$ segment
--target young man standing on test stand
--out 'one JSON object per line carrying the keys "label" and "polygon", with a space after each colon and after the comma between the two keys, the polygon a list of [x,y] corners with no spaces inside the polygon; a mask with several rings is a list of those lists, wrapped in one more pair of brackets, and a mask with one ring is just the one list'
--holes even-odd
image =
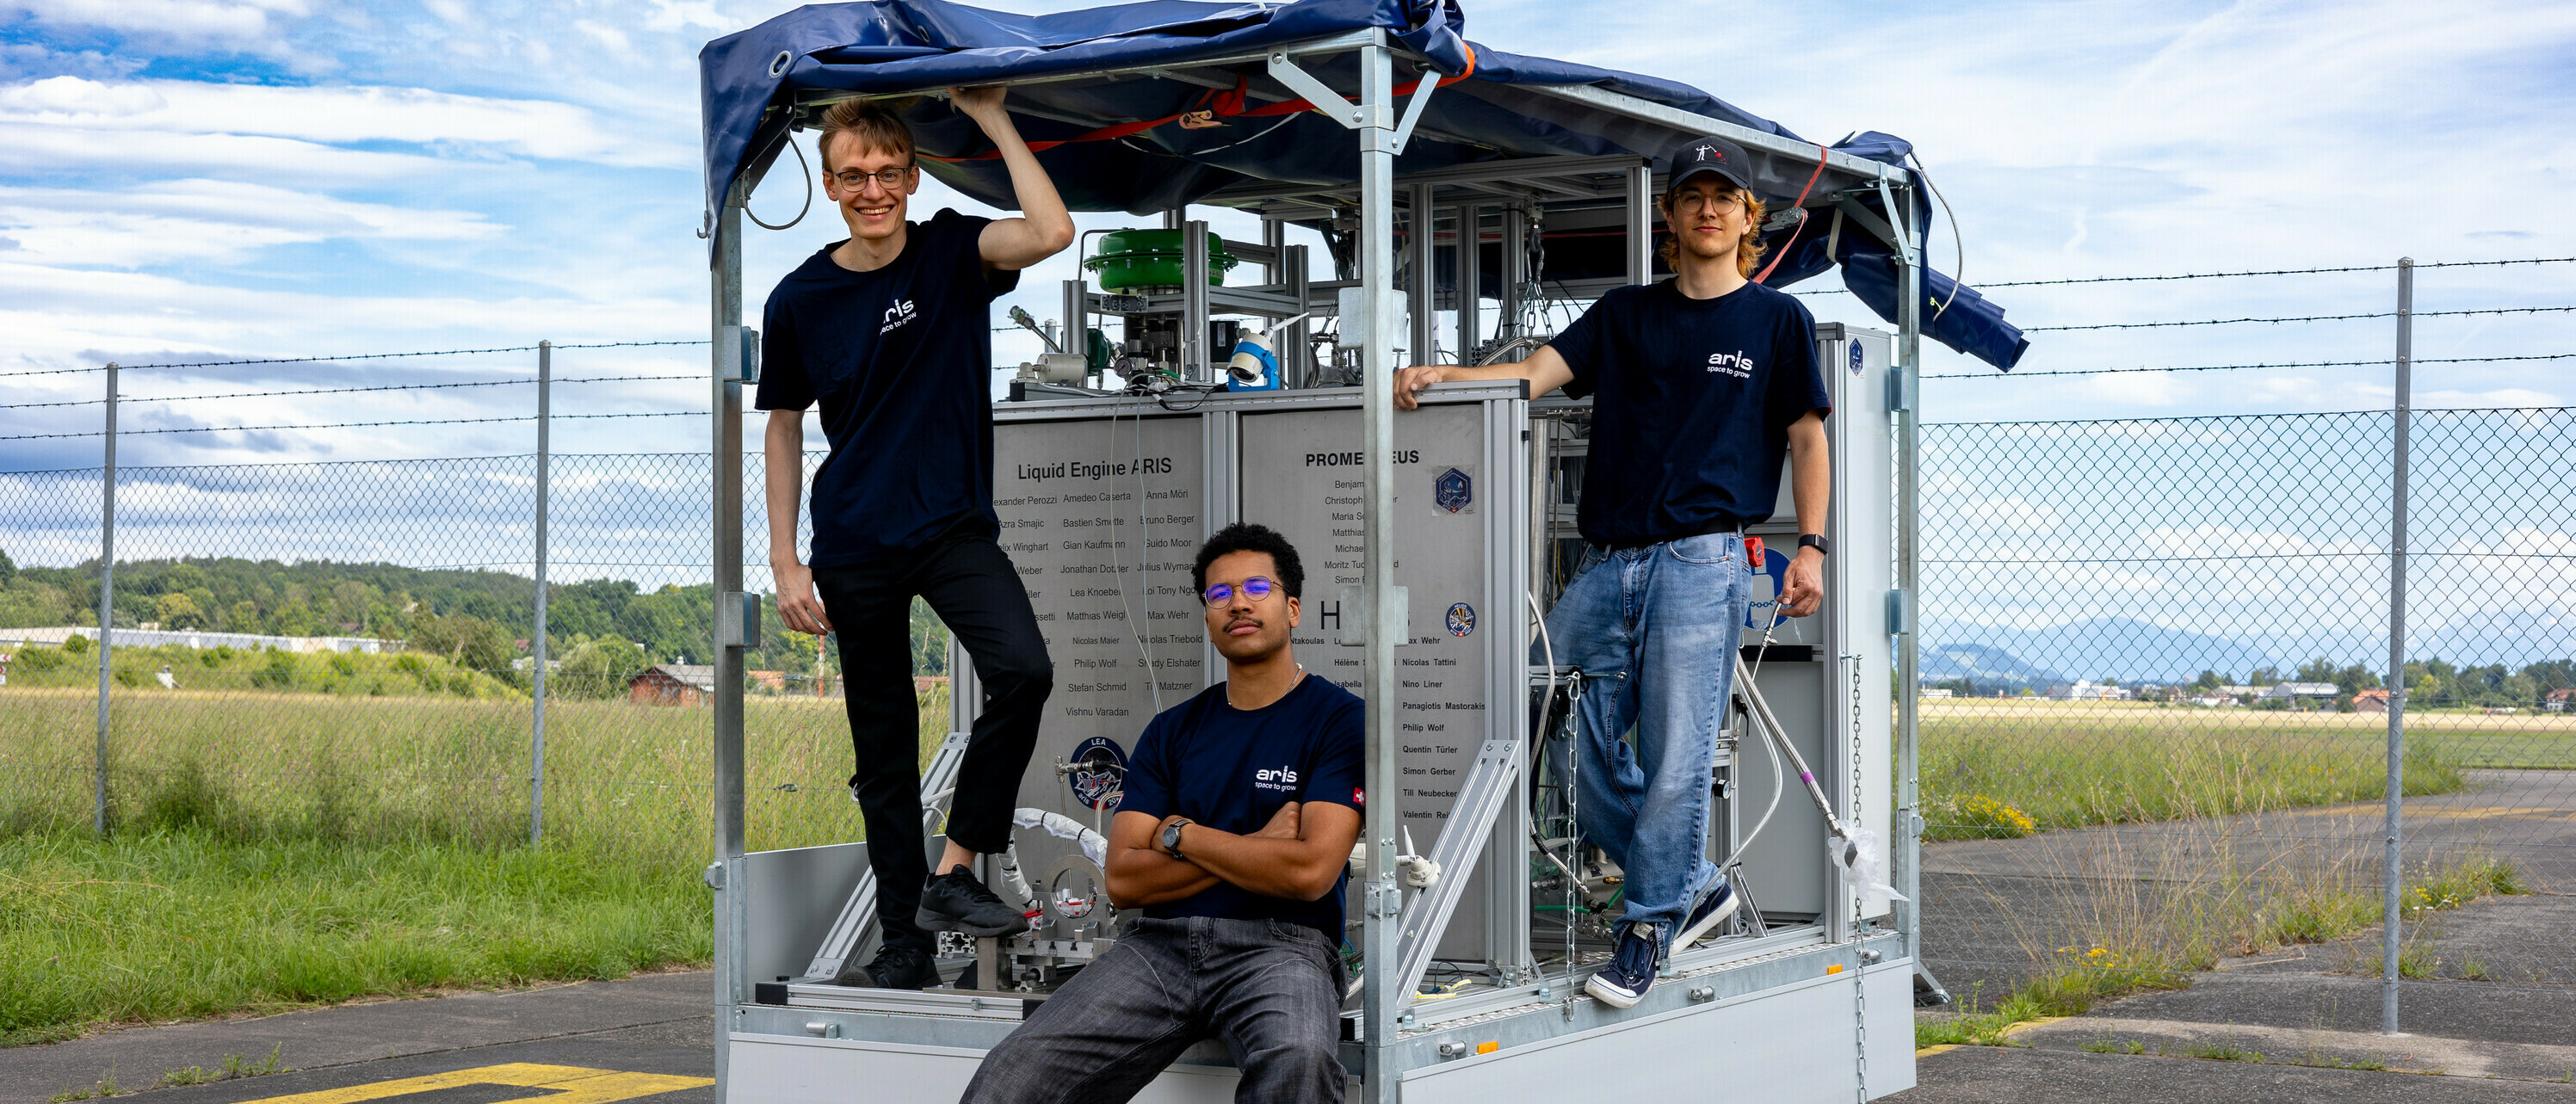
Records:
{"label": "young man standing on test stand", "polygon": [[[1701,939],[1738,905],[1719,869],[1706,858],[1714,743],[1723,724],[1749,595],[1742,528],[1766,520],[1774,508],[1782,454],[1789,454],[1800,538],[1779,599],[1784,613],[1804,617],[1819,608],[1830,456],[1822,420],[1831,406],[1817,367],[1812,316],[1792,296],[1752,282],[1764,205],[1749,189],[1749,159],[1735,142],[1713,137],[1685,143],[1671,152],[1660,212],[1672,237],[1662,253],[1676,275],[1658,283],[1614,289],[1526,361],[1482,367],[1416,366],[1400,372],[1395,403],[1411,410],[1421,389],[1443,381],[1522,378],[1534,397],[1562,388],[1570,397],[1596,397],[1578,524],[1587,545],[1575,578],[1547,617],[1556,662],[1581,668],[1588,685],[1579,709],[1579,813],[1584,837],[1622,867],[1625,906],[1613,959],[1586,984],[1586,993],[1610,1007],[1632,1008],[1651,986],[1665,953]],[[1623,737],[1633,723],[1638,733],[1633,750]]]}
{"label": "young man standing on test stand", "polygon": [[[837,206],[851,236],[819,251],[778,284],[766,307],[764,368],[756,406],[770,412],[764,445],[770,552],[782,621],[797,632],[838,634],[856,765],[850,785],[865,822],[883,945],[864,970],[848,962],[836,982],[908,990],[936,984],[931,930],[993,937],[1025,931],[1028,920],[975,877],[971,860],[1006,848],[1021,774],[1034,748],[1042,709],[1052,689],[1052,664],[1016,569],[999,545],[992,501],[991,300],[1015,287],[1019,271],[1071,245],[1076,230],[1065,205],[1004,111],[1002,87],[949,90],[954,108],[976,121],[1001,154],[1023,217],[991,220],[944,209],[924,224],[905,221],[909,197],[921,183],[912,136],[900,118],[871,101],[845,101],[827,110],[818,144],[827,195]],[[971,656],[985,699],[958,772],[942,859],[926,870],[918,769],[918,718],[911,671],[910,608],[915,595],[926,601]],[[831,451],[813,480],[811,562],[798,560],[797,537],[805,409],[818,403]]]}

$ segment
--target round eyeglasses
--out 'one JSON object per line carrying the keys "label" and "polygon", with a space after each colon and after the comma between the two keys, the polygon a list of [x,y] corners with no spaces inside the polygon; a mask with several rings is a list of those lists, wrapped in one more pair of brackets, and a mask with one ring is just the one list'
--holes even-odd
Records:
{"label": "round eyeglasses", "polygon": [[[1251,601],[1260,601],[1269,597],[1278,587],[1274,581],[1266,577],[1254,576],[1245,579],[1241,585],[1242,594]],[[1236,590],[1232,584],[1216,583],[1208,586],[1202,595],[1207,605],[1213,607],[1220,606],[1230,601]]]}
{"label": "round eyeglasses", "polygon": [[877,181],[885,191],[891,192],[902,186],[913,166],[897,167],[871,173],[852,170],[834,174],[834,178],[844,189],[854,193],[861,191],[870,179]]}

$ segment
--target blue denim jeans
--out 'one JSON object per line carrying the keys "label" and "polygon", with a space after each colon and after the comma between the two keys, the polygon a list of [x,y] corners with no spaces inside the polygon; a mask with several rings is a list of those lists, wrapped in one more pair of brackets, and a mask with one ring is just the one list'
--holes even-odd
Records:
{"label": "blue denim jeans", "polygon": [[[1575,578],[1547,617],[1556,663],[1580,667],[1585,679],[1575,752],[1579,822],[1590,844],[1601,847],[1624,871],[1625,922],[1661,924],[1667,937],[1719,871],[1706,856],[1715,742],[1723,725],[1749,595],[1740,535],[1721,532],[1632,549],[1587,548]],[[1624,737],[1633,724],[1634,747]]]}

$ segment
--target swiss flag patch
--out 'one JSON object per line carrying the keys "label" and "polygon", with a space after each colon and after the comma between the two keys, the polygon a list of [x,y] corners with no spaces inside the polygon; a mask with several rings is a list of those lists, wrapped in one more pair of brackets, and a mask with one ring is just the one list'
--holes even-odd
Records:
{"label": "swiss flag patch", "polygon": [[1361,788],[1355,787],[1353,791],[1353,804],[1361,806],[1365,806],[1365,791]]}

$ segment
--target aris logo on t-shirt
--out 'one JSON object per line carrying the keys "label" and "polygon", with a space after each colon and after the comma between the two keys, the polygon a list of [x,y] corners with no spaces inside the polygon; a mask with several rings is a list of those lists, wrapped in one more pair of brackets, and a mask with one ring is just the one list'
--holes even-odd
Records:
{"label": "aris logo on t-shirt", "polygon": [[897,301],[884,312],[880,336],[913,320],[917,315],[915,304],[909,298]]}
{"label": "aris logo on t-shirt", "polygon": [[1254,788],[1269,790],[1293,791],[1299,776],[1292,766],[1283,765],[1281,768],[1256,770]]}
{"label": "aris logo on t-shirt", "polygon": [[1751,374],[1752,362],[1742,351],[1731,353],[1712,353],[1707,362],[1707,371],[1711,373],[1723,373],[1740,379],[1749,378]]}

